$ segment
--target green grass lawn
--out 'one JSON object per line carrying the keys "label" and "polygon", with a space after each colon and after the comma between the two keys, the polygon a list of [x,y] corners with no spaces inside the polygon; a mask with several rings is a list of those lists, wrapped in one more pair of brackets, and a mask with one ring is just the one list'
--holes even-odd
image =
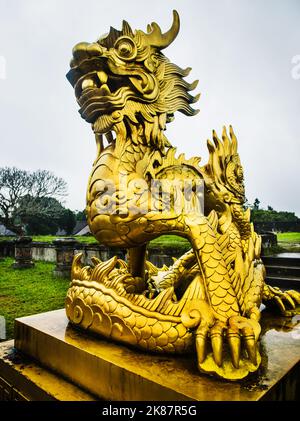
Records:
{"label": "green grass lawn", "polygon": [[[190,243],[185,239],[177,236],[171,235],[164,235],[150,242],[149,245],[151,247],[163,247],[161,248],[171,247],[178,248],[185,251],[191,248]],[[73,238],[77,241],[81,243],[91,244],[92,243],[98,244],[96,239],[92,236],[75,236],[71,238]],[[55,236],[33,236],[32,239],[37,242],[43,242],[50,243],[54,240],[61,237]],[[6,237],[0,236],[0,242],[6,240],[14,239],[12,237]]]}
{"label": "green grass lawn", "polygon": [[[31,237],[33,241],[38,242],[43,242],[50,243],[54,240],[60,238],[70,237],[75,239],[77,241],[83,243],[97,243],[97,242],[93,236],[62,236],[64,237],[57,236],[45,235],[42,235],[38,236],[33,236]],[[15,237],[0,236],[0,242],[2,241],[13,240]]]}
{"label": "green grass lawn", "polygon": [[185,252],[191,248],[191,246],[188,240],[187,239],[172,235],[166,235],[159,237],[149,243],[148,247],[167,248],[175,248],[179,250],[184,253]]}
{"label": "green grass lawn", "polygon": [[15,270],[11,266],[14,260],[11,258],[6,258],[0,262],[0,316],[4,316],[6,320],[6,333],[7,339],[13,338],[13,327],[15,318],[57,309],[64,307],[64,301],[70,280],[69,279],[57,278],[52,275],[54,263],[40,262],[35,262],[35,267],[31,269]]}
{"label": "green grass lawn", "polygon": [[[165,247],[175,247],[179,245],[179,247],[187,247],[188,242],[186,239],[171,235],[164,235],[150,242],[150,246],[152,245],[156,247],[158,246]],[[300,232],[285,232],[283,233],[277,233],[277,237],[279,242],[292,243],[300,243]],[[61,237],[55,236],[32,236],[33,241],[42,242],[46,242],[50,243],[54,240]],[[71,237],[82,243],[97,243],[96,239],[92,236],[75,236]],[[8,237],[0,236],[0,242],[5,240],[9,240],[15,237]]]}
{"label": "green grass lawn", "polygon": [[278,245],[279,247],[283,248],[283,252],[295,252],[300,253],[300,233],[298,232],[287,232],[283,233],[277,233]]}
{"label": "green grass lawn", "polygon": [[277,238],[279,242],[290,243],[300,243],[300,232],[286,232],[284,233],[277,233]]}
{"label": "green grass lawn", "polygon": [[34,236],[32,237],[33,241],[42,242],[46,242],[50,243],[54,240],[60,238],[70,237],[81,243],[97,243],[97,242],[93,236],[65,236],[61,237],[55,236]]}
{"label": "green grass lawn", "polygon": [[[277,233],[278,243],[277,248],[271,250],[266,250],[266,253],[271,252],[271,253],[276,252],[276,253],[288,251],[293,252],[300,252],[300,232],[285,232],[283,233]],[[148,246],[150,248],[176,248],[178,252],[183,253],[191,248],[190,243],[185,239],[177,236],[169,235],[164,235],[150,242]],[[84,244],[98,244],[93,236],[73,236],[77,241]],[[61,237],[56,236],[52,236],[32,236],[33,241],[50,243],[54,240]],[[0,237],[0,242],[9,239],[13,239],[13,237]]]}

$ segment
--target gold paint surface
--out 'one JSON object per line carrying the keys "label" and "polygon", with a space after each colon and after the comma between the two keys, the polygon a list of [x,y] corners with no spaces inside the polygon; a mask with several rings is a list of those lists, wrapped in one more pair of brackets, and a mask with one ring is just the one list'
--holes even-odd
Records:
{"label": "gold paint surface", "polygon": [[[16,319],[16,332],[15,345],[17,349],[85,390],[107,400],[206,400],[227,401],[274,399],[276,388],[283,389],[284,385],[280,381],[286,375],[291,376],[295,367],[299,367],[300,355],[300,339],[295,340],[299,334],[299,320],[295,318],[291,320],[284,318],[273,319],[268,313],[263,319],[261,345],[262,363],[258,371],[245,380],[234,382],[218,379],[198,372],[196,363],[190,355],[175,356],[156,354],[151,354],[110,341],[93,336],[73,328],[62,310]],[[294,382],[296,390],[299,379]],[[283,348],[283,353],[277,350]]]}
{"label": "gold paint surface", "polygon": [[[164,33],[156,22],[149,25],[146,33],[141,30],[134,31],[125,20],[121,30],[111,28],[109,33],[92,43],[80,43],[75,46],[67,77],[74,89],[81,116],[91,125],[96,140],[97,154],[88,183],[86,212],[90,230],[100,243],[127,248],[128,257],[126,262],[115,257],[104,263],[94,258],[94,265],[82,267],[79,255],[75,256],[72,269],[72,282],[66,297],[66,314],[72,324],[87,331],[145,350],[165,354],[184,354],[196,349],[198,370],[233,380],[241,379],[259,368],[261,357],[259,353],[260,322],[260,305],[275,304],[282,313],[292,315],[300,301],[300,293],[295,291],[283,291],[265,285],[265,269],[260,258],[261,240],[250,221],[250,209],[245,210],[245,193],[243,169],[238,152],[237,138],[231,126],[223,129],[221,139],[214,130],[208,143],[209,161],[201,167],[199,157],[186,158],[184,154],[179,155],[165,135],[166,124],[172,121],[176,110],[190,117],[198,112],[190,106],[200,98],[191,94],[198,84],[185,81],[191,69],[182,69],[169,61],[162,51],[176,39],[180,27],[179,14],[174,10],[171,28]],[[145,259],[147,242],[163,234],[174,234],[187,238],[193,247],[169,267],[157,268]]]}

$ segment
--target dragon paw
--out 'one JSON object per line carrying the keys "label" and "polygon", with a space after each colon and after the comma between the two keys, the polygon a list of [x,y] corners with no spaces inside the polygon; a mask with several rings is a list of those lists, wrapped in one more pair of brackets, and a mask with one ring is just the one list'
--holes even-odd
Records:
{"label": "dragon paw", "polygon": [[267,290],[263,291],[265,292],[264,296],[267,306],[269,302],[279,308],[281,315],[289,317],[295,315],[297,311],[296,308],[300,303],[300,292],[293,290],[282,291],[280,288],[267,285]]}
{"label": "dragon paw", "polygon": [[[198,359],[198,369],[207,373],[220,375],[218,376],[231,380],[236,380],[246,377],[251,372],[256,371],[260,364],[261,358],[257,348],[257,342],[261,329],[259,323],[255,320],[240,316],[233,316],[225,322],[218,320],[210,327],[206,325],[199,326],[196,333],[196,344]],[[211,350],[207,351],[209,342]]]}

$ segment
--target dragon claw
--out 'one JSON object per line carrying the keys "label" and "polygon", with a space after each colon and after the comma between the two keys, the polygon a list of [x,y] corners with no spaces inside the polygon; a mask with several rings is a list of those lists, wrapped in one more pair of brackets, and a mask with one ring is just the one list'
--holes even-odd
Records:
{"label": "dragon claw", "polygon": [[295,301],[297,305],[300,305],[300,292],[293,290],[289,290],[285,292],[285,296],[286,295],[294,301]]}
{"label": "dragon claw", "polygon": [[300,294],[298,291],[292,290],[283,291],[278,288],[267,285],[266,288],[267,293],[265,297],[266,303],[270,302],[275,304],[279,308],[281,315],[289,317],[295,314],[297,305],[300,305]]}
{"label": "dragon claw", "polygon": [[228,328],[227,334],[227,338],[230,350],[232,362],[235,368],[239,368],[240,357],[241,347],[241,340],[239,332],[236,329]]}
{"label": "dragon claw", "polygon": [[255,366],[257,363],[257,359],[256,354],[257,356],[256,349],[256,343],[255,339],[254,334],[246,334],[245,336],[244,334],[244,338],[246,349],[250,360]]}
{"label": "dragon claw", "polygon": [[259,324],[257,321],[240,316],[234,316],[229,319],[229,326],[228,331],[229,339],[229,344],[231,351],[232,361],[235,368],[238,363],[240,355],[240,334],[242,336],[248,356],[249,360],[255,365],[257,365],[257,342],[261,329]]}
{"label": "dragon claw", "polygon": [[196,334],[196,346],[198,362],[201,364],[203,363],[206,357],[206,346],[208,331],[209,330],[208,325],[204,325],[206,326],[200,326],[197,331]]}
{"label": "dragon claw", "polygon": [[279,296],[275,296],[274,299],[282,313],[286,312],[284,311],[286,310],[282,300]]}
{"label": "dragon claw", "polygon": [[284,293],[284,297],[286,301],[290,304],[291,308],[294,309],[296,308],[296,306],[293,300],[288,293]]}
{"label": "dragon claw", "polygon": [[[214,322],[205,324],[199,326],[196,332],[196,345],[198,361],[198,366],[201,371],[215,373],[222,377],[235,379],[244,377],[248,373],[257,370],[261,360],[260,356],[257,349],[257,343],[261,329],[259,323],[255,320],[237,315],[230,317],[227,321],[215,320]],[[209,339],[211,344],[211,351],[210,353],[207,346]],[[237,371],[232,375],[233,369]],[[226,344],[228,351],[230,352],[226,352]]]}
{"label": "dragon claw", "polygon": [[219,321],[218,320],[212,328],[210,333],[212,349],[213,351],[213,356],[216,364],[220,367],[222,364],[223,339],[223,331],[225,328],[225,324]]}

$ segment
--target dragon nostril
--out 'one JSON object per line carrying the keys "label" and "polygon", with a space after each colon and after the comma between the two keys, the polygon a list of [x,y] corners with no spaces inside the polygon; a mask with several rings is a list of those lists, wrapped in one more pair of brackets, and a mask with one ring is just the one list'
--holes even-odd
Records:
{"label": "dragon nostril", "polygon": [[88,54],[90,57],[94,56],[98,56],[103,54],[104,50],[104,48],[97,43],[92,43],[88,45],[86,49]]}
{"label": "dragon nostril", "polygon": [[72,51],[74,59],[77,60],[81,60],[87,57],[88,53],[87,52],[87,48],[89,45],[89,43],[83,42],[82,42],[75,45]]}

